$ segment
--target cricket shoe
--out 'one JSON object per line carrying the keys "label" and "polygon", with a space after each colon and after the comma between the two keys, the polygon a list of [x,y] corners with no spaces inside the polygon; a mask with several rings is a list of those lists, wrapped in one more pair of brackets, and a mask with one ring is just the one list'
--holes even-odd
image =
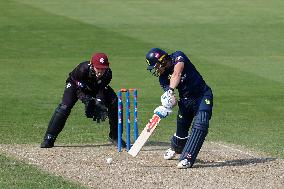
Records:
{"label": "cricket shoe", "polygon": [[54,141],[52,140],[45,140],[47,139],[43,140],[43,141],[40,146],[42,148],[50,148],[54,147]]}
{"label": "cricket shoe", "polygon": [[165,152],[164,157],[165,160],[170,160],[174,158],[176,154],[175,151],[170,148]]}
{"label": "cricket shoe", "polygon": [[186,158],[182,160],[178,163],[177,168],[180,169],[184,169],[192,167],[192,166],[188,159]]}
{"label": "cricket shoe", "polygon": [[44,137],[44,139],[40,146],[42,148],[50,148],[54,147],[54,145],[56,138],[54,135],[48,134]]}

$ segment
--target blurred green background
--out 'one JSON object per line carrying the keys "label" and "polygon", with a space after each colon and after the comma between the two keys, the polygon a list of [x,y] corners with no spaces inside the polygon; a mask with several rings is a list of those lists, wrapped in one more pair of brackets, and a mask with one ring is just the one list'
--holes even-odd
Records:
{"label": "blurred green background", "polygon": [[[141,131],[151,116],[155,107],[159,105],[162,92],[157,79],[146,70],[145,55],[150,48],[159,47],[171,52],[181,50],[187,54],[213,90],[214,96],[214,109],[207,140],[241,145],[264,152],[275,157],[284,158],[284,95],[284,36],[284,1],[277,0],[228,1],[224,0],[212,1],[179,0],[175,1],[165,0],[150,1],[146,0],[135,1],[131,0],[118,1],[112,0],[90,0],[78,1],[48,0],[6,0],[0,2],[0,77],[1,81],[0,106],[0,144],[40,144],[50,118],[54,110],[61,99],[68,73],[80,62],[90,59],[93,52],[105,52],[109,57],[114,75],[110,85],[116,90],[123,88],[137,88],[139,92],[139,130]],[[107,143],[108,123],[97,124],[85,118],[83,104],[78,102],[73,109],[64,129],[58,138],[57,144],[76,144]],[[167,142],[175,131],[175,114],[162,121],[150,141]],[[1,165],[8,161],[3,157],[0,161]]]}

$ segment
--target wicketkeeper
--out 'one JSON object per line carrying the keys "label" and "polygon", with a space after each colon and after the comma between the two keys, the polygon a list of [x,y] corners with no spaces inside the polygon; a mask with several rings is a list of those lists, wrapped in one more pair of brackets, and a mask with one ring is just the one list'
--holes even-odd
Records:
{"label": "wicketkeeper", "polygon": [[[176,104],[175,89],[177,89],[179,96],[178,105],[179,109],[177,117],[177,124],[176,131],[171,140],[171,148],[168,149],[164,155],[164,159],[168,160],[173,158],[177,154],[181,154],[179,158],[178,168],[187,168],[192,167],[201,148],[208,132],[209,122],[212,114],[213,100],[213,95],[210,87],[205,82],[200,74],[196,69],[187,56],[183,52],[179,51],[169,54],[163,50],[158,48],[152,48],[146,55],[146,61],[148,64],[148,70],[154,75],[158,77],[161,86],[165,92],[161,97],[162,106],[157,107],[153,112],[164,118],[171,114],[173,109]],[[192,124],[191,131],[189,135],[189,129]]]}
{"label": "wicketkeeper", "polygon": [[[50,121],[42,143],[41,144],[41,148],[52,148],[57,137],[64,127],[66,121],[73,107],[78,100],[81,100],[85,106],[85,114],[87,118],[90,118],[99,123],[106,120],[108,116],[110,129],[109,136],[109,140],[116,145],[118,136],[117,134],[118,116],[118,112],[117,107],[118,99],[116,94],[109,84],[112,78],[112,72],[109,66],[109,63],[107,55],[103,53],[96,53],[92,56],[91,61],[85,61],[79,64],[73,71],[69,73],[69,76],[66,81],[66,85],[61,102],[56,109]],[[125,143],[123,140],[123,147],[125,147]]]}

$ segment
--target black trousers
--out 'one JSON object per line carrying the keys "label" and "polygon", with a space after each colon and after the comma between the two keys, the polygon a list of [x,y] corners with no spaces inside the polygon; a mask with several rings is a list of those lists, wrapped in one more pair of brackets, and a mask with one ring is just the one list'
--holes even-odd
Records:
{"label": "black trousers", "polygon": [[[50,135],[54,136],[56,138],[60,132],[61,132],[65,125],[65,123],[72,109],[78,100],[78,89],[76,85],[71,83],[66,83],[66,85],[61,102],[57,108],[56,109],[49,123],[45,136]],[[116,94],[113,89],[109,86],[108,86],[100,90],[99,93],[98,91],[100,97],[103,101],[108,109],[108,113],[110,129],[109,135],[112,139],[116,139],[117,137],[118,114],[117,103],[118,105],[118,99]]]}

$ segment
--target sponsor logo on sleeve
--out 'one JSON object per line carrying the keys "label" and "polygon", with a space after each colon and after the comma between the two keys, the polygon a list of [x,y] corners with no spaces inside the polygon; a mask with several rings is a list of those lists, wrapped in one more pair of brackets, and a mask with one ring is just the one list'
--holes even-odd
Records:
{"label": "sponsor logo on sleeve", "polygon": [[67,83],[66,88],[67,88],[71,87],[71,83]]}

